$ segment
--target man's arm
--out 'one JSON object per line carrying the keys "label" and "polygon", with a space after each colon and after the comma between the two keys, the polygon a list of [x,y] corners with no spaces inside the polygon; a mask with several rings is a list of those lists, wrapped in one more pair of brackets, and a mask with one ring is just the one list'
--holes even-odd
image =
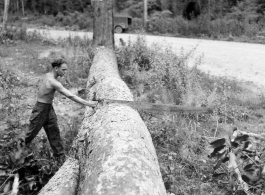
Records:
{"label": "man's arm", "polygon": [[97,105],[97,101],[87,101],[73,94],[68,90],[64,87],[63,86],[60,82],[56,81],[52,83],[52,86],[60,93],[64,95],[68,98],[78,103],[92,107],[95,107]]}

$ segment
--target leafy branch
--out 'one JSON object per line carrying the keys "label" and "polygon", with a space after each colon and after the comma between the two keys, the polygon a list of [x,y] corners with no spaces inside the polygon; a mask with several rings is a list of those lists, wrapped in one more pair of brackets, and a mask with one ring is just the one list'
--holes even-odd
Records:
{"label": "leafy branch", "polygon": [[[211,154],[207,157],[216,159],[214,167],[214,174],[211,176],[219,181],[223,181],[224,177],[228,180],[227,185],[227,191],[235,191],[242,190],[246,194],[258,193],[261,192],[264,186],[260,184],[263,179],[264,171],[265,173],[264,162],[260,158],[261,153],[257,151],[265,148],[260,148],[262,146],[261,142],[265,140],[263,134],[258,134],[250,133],[242,131],[235,127],[229,141],[224,138],[218,139],[210,143],[212,150]],[[220,168],[222,165],[222,170],[220,173]]]}

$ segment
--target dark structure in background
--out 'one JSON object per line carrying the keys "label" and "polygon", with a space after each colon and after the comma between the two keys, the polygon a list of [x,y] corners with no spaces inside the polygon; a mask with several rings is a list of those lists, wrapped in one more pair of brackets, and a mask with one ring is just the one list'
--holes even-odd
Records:
{"label": "dark structure in background", "polygon": [[122,14],[115,14],[114,17],[114,29],[115,33],[121,33],[128,29],[129,27],[132,23],[132,17],[128,15]]}
{"label": "dark structure in background", "polygon": [[201,11],[200,5],[196,2],[192,1],[188,3],[183,12],[183,17],[189,20],[193,19],[194,18],[195,18],[200,15]]}

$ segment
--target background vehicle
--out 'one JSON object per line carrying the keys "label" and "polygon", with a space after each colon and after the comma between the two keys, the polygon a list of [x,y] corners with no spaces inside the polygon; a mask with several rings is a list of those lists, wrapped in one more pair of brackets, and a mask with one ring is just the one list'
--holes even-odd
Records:
{"label": "background vehicle", "polygon": [[132,17],[128,15],[124,14],[115,14],[114,17],[114,29],[115,33],[121,33],[128,29],[129,27],[132,23]]}

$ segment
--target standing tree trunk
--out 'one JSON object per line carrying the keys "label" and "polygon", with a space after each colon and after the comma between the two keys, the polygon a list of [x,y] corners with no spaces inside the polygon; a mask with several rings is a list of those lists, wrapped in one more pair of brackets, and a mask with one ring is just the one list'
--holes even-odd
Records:
{"label": "standing tree trunk", "polygon": [[24,0],[21,0],[22,11],[22,15],[25,16],[24,2]]}
{"label": "standing tree trunk", "polygon": [[112,49],[114,45],[114,34],[113,13],[113,0],[94,0],[93,3],[93,15],[94,19],[93,26],[93,45],[96,46],[104,46]]}
{"label": "standing tree trunk", "polygon": [[211,19],[211,0],[208,0],[208,18],[210,22]]}
{"label": "standing tree trunk", "polygon": [[7,27],[8,12],[10,0],[5,0],[4,14],[3,19],[3,31],[6,31]]}
{"label": "standing tree trunk", "polygon": [[19,14],[19,0],[16,1],[16,6],[17,14]]}
{"label": "standing tree trunk", "polygon": [[199,10],[200,8],[200,15],[202,12],[201,8],[202,4],[201,6],[201,0],[198,0]]}
{"label": "standing tree trunk", "polygon": [[144,28],[146,31],[147,29],[146,30],[147,27],[147,23],[148,15],[147,11],[148,13],[147,8],[148,10],[147,6],[148,8],[148,4],[147,0],[143,0],[143,22]]}

